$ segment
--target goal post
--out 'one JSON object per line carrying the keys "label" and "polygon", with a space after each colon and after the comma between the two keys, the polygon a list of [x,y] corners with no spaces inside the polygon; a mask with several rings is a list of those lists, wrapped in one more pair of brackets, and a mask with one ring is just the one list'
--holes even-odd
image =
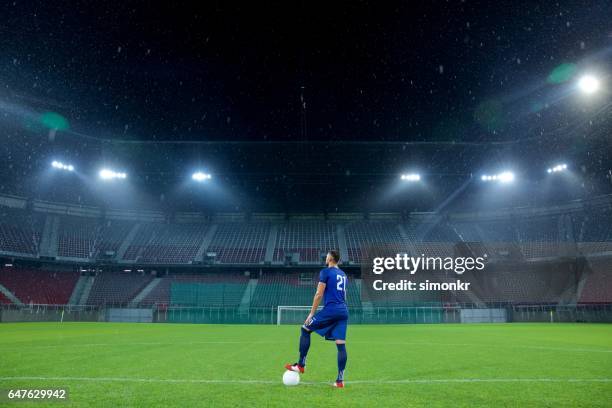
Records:
{"label": "goal post", "polygon": [[[303,324],[303,323],[311,309],[311,306],[286,306],[282,305],[277,307],[277,325],[286,324]],[[318,310],[322,310],[322,306],[319,306]]]}

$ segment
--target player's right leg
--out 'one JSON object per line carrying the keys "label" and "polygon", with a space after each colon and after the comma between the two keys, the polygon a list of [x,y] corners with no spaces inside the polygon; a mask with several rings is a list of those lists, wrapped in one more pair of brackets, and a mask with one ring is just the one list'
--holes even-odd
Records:
{"label": "player's right leg", "polygon": [[335,342],[337,347],[338,353],[337,357],[338,369],[338,375],[336,381],[332,385],[338,388],[344,388],[344,372],[346,365],[347,359],[346,344],[346,340],[337,339]]}

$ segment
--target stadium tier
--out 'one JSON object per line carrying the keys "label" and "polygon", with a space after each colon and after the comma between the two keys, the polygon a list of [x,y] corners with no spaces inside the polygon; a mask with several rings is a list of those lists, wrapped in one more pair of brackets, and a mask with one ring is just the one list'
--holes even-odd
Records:
{"label": "stadium tier", "polygon": [[32,303],[37,304],[67,304],[79,277],[79,273],[73,272],[51,271],[10,267],[0,268],[0,284],[10,291],[21,303],[28,304]]}
{"label": "stadium tier", "polygon": [[579,226],[579,246],[582,251],[589,254],[612,251],[612,210],[608,209],[595,209],[581,216],[582,223]]}
{"label": "stadium tier", "polygon": [[60,218],[59,227],[57,254],[62,257],[86,259],[91,258],[98,229],[98,223],[96,219],[69,217],[64,216]]}
{"label": "stadium tier", "polygon": [[590,265],[590,271],[587,271],[579,302],[586,303],[604,303],[612,301],[612,266],[610,260],[595,260]]}
{"label": "stadium tier", "polygon": [[120,248],[121,244],[125,239],[136,223],[134,222],[127,221],[107,220],[106,222],[102,222],[99,235],[97,237],[95,245],[95,257],[103,257],[108,253],[110,256],[114,256]]}
{"label": "stadium tier", "polygon": [[174,274],[160,278],[158,283],[140,303],[140,305],[168,305],[173,304],[187,306],[234,306],[240,303],[245,291],[249,279],[242,274],[228,272],[223,274]]}
{"label": "stadium tier", "polygon": [[149,275],[145,275],[137,273],[125,273],[121,272],[113,273],[102,273],[95,276],[93,284],[86,303],[92,305],[115,304],[126,304],[130,301],[148,285],[153,278]]}
{"label": "stadium tier", "polygon": [[405,225],[405,230],[409,240],[415,249],[415,253],[421,255],[437,257],[446,257],[454,255],[454,246],[460,239],[452,228],[444,222],[440,221],[435,223],[423,222],[425,223],[412,223]]}
{"label": "stadium tier", "polygon": [[219,263],[228,264],[254,264],[263,263],[270,229],[270,225],[266,223],[243,223],[230,222],[220,224],[207,251],[216,254],[216,258]]}
{"label": "stadium tier", "polygon": [[367,258],[368,252],[379,251],[400,253],[405,252],[410,252],[408,240],[401,234],[398,223],[369,221],[369,222],[352,223],[346,226],[345,230],[349,262],[360,263]]}
{"label": "stadium tier", "polygon": [[145,264],[155,263],[168,264],[187,264],[193,262],[200,246],[207,228],[207,224],[172,224],[150,223],[142,223],[135,226],[137,232],[124,253],[122,259],[129,261],[134,261]]}
{"label": "stadium tier", "polygon": [[[456,257],[486,255],[491,265],[483,272],[467,273],[462,277],[473,281],[470,293],[450,292],[436,297],[415,295],[396,301],[387,298],[385,305],[402,305],[426,302],[596,303],[612,301],[611,270],[606,266],[612,253],[612,197],[604,197],[593,204],[575,203],[562,209],[547,208],[492,212],[485,214],[419,214],[403,217],[398,214],[373,214],[299,215],[259,214],[251,219],[244,214],[209,216],[194,213],[166,216],[160,213],[141,214],[113,211],[107,213],[60,204],[28,205],[23,201],[16,207],[0,206],[0,252],[7,266],[1,272],[0,283],[22,303],[69,303],[85,305],[131,304],[135,306],[168,305],[196,307],[269,307],[310,304],[316,283],[317,268],[330,248],[340,249],[345,267],[353,268],[348,291],[350,304],[354,307],[369,306],[371,300],[363,301],[360,280],[353,277],[369,254],[406,253],[410,256]],[[83,270],[85,277],[80,280],[77,272],[50,272],[40,268],[41,261],[54,263],[53,269]],[[432,274],[432,281],[451,282],[454,276]],[[6,291],[1,298],[3,303],[14,302]],[[193,269],[203,267],[207,273],[201,274]],[[37,268],[24,267],[22,259]],[[373,298],[371,306],[382,305]],[[175,266],[189,269],[177,271]]]}
{"label": "stadium tier", "polygon": [[286,256],[290,256],[294,254],[299,254],[299,262],[304,263],[321,263],[321,260],[327,250],[331,249],[338,248],[337,229],[336,225],[331,223],[313,222],[292,222],[279,226],[277,234],[274,253],[274,261],[284,261]]}
{"label": "stadium tier", "polygon": [[12,302],[11,300],[7,298],[4,294],[0,292],[0,304],[11,304]]}
{"label": "stadium tier", "polygon": [[0,249],[4,252],[9,253],[29,255],[34,255],[38,254],[39,230],[33,226],[38,224],[34,222],[30,214],[26,211],[12,208],[0,207]]}

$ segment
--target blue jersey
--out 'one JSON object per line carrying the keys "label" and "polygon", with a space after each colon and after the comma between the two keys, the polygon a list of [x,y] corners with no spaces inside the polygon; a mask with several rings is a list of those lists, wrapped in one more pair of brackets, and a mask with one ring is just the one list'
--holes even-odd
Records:
{"label": "blue jersey", "polygon": [[326,287],[324,293],[324,306],[332,308],[346,308],[346,298],[347,278],[345,272],[336,267],[327,267],[320,271],[319,281],[325,283]]}

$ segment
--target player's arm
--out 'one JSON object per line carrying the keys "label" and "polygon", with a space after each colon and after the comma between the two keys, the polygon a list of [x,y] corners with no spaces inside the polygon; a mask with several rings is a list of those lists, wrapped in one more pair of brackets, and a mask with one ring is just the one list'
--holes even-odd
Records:
{"label": "player's arm", "polygon": [[311,310],[306,320],[305,319],[305,324],[308,324],[316,312],[320,304],[321,300],[323,297],[326,286],[326,283],[322,282],[318,282],[317,290],[314,296],[312,305]]}

